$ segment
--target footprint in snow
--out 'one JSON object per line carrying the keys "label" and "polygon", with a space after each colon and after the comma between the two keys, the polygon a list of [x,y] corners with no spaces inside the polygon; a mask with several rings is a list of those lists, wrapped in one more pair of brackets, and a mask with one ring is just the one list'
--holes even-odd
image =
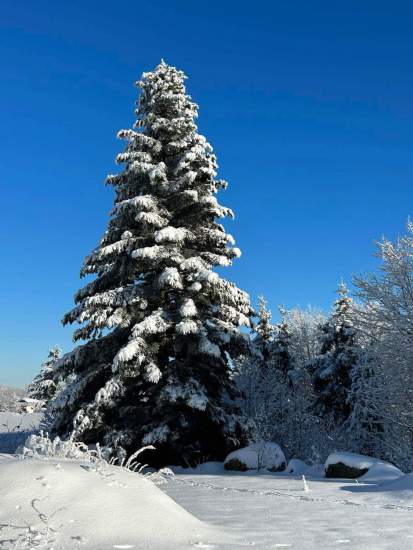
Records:
{"label": "footprint in snow", "polygon": [[86,543],[87,541],[87,539],[85,537],[81,536],[72,536],[71,539],[76,542],[80,544]]}

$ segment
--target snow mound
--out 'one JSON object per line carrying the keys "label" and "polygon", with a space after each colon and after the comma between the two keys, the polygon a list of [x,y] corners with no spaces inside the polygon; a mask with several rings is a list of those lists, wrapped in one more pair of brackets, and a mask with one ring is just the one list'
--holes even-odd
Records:
{"label": "snow mound", "polygon": [[286,473],[292,474],[301,475],[306,473],[309,467],[306,463],[299,459],[294,458],[289,461],[287,466],[286,469]]}
{"label": "snow mound", "polygon": [[403,474],[395,480],[387,483],[380,487],[380,491],[390,491],[401,492],[408,491],[413,492],[413,472],[408,474]]}
{"label": "snow mound", "polygon": [[288,474],[296,475],[301,476],[303,475],[315,477],[321,477],[323,473],[323,465],[310,465],[306,463],[299,459],[294,458],[289,461],[285,471]]}
{"label": "snow mound", "polygon": [[212,540],[225,539],[219,533],[197,519],[181,507],[144,476],[112,466],[101,466],[88,462],[28,459],[24,460],[3,455],[0,464],[0,492],[1,496],[0,521],[2,527],[2,539],[10,541],[10,548],[19,547],[30,548],[40,546],[49,548],[70,549],[83,545],[90,550],[118,548],[148,548],[155,549],[190,548],[208,544]]}
{"label": "snow mound", "polygon": [[365,474],[360,478],[365,482],[373,482],[380,483],[388,481],[393,481],[399,478],[404,475],[402,471],[395,466],[389,463],[383,462],[378,461],[371,466],[366,474]]}
{"label": "snow mound", "polygon": [[393,474],[393,476],[402,475],[402,472],[392,465],[378,459],[364,455],[347,452],[337,452],[329,455],[325,464],[325,473],[326,477],[345,478],[357,478],[363,476],[363,480],[367,480],[370,474],[371,480],[379,478],[381,476],[385,477]]}
{"label": "snow mound", "polygon": [[270,442],[258,442],[232,452],[226,458],[224,462],[225,469],[242,471],[264,469],[275,472],[284,470],[286,465],[286,460],[284,454],[278,444]]}

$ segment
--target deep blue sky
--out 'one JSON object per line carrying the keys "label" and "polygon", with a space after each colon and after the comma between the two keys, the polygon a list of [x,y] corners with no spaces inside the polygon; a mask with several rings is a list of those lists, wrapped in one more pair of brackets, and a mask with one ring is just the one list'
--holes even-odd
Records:
{"label": "deep blue sky", "polygon": [[72,305],[72,296],[81,284],[78,273],[84,256],[95,246],[105,227],[113,193],[103,185],[106,174],[115,171],[114,158],[123,145],[114,138],[118,129],[131,126],[137,90],[131,85],[144,70],[151,70],[162,58],[187,72],[189,93],[200,105],[199,127],[217,151],[221,174],[231,185],[220,201],[236,210],[236,221],[226,223],[244,254],[226,274],[255,297],[264,292],[273,310],[281,302],[290,307],[311,304],[329,309],[338,280],[374,267],[372,242],[383,234],[392,238],[404,230],[405,219],[413,212],[413,70],[413,8],[409,2],[351,1],[180,1],[3,1],[0,20],[1,200],[0,231],[0,384],[26,384],[36,372],[49,347],[57,343],[70,350],[72,328],[61,329],[60,318]]}

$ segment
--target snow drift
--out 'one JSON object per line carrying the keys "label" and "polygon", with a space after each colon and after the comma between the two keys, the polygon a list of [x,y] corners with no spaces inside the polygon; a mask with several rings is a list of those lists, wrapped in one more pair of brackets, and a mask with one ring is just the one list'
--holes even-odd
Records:
{"label": "snow drift", "polygon": [[111,466],[99,467],[89,462],[28,459],[24,460],[2,455],[0,459],[0,488],[1,500],[0,513],[1,539],[10,542],[10,548],[18,547],[51,546],[59,549],[72,549],[80,544],[91,550],[119,548],[148,548],[155,549],[188,548],[225,538],[211,529],[182,508],[150,481],[143,476]]}

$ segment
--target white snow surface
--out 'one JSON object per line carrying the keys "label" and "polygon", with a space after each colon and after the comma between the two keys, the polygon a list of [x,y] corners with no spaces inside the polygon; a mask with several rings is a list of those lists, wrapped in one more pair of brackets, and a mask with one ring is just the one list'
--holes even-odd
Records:
{"label": "white snow surface", "polygon": [[0,532],[1,548],[40,548],[58,550],[79,548],[102,550],[119,548],[144,549],[218,548],[214,543],[224,544],[228,537],[197,519],[160,490],[156,485],[141,475],[113,466],[98,468],[92,463],[60,460],[19,459],[8,455],[0,455]]}
{"label": "white snow surface", "polygon": [[286,465],[286,460],[284,454],[281,449],[276,443],[268,442],[258,442],[232,452],[226,457],[224,464],[226,464],[233,459],[238,460],[244,464],[249,470],[266,469],[277,469]]}
{"label": "white snow surface", "polygon": [[0,453],[14,453],[19,446],[24,443],[24,442],[30,434],[38,430],[43,417],[43,413],[19,413],[4,411],[6,412],[0,412]]}
{"label": "white snow surface", "polygon": [[285,472],[273,473],[252,471],[243,473],[222,471],[218,463],[206,463],[193,470],[174,469],[176,477],[162,487],[165,492],[201,520],[225,529],[235,539],[232,543],[216,548],[265,550],[281,548],[296,550],[333,550],[337,548],[345,548],[355,550],[411,550],[413,546],[412,518],[413,510],[413,478],[412,474],[402,475],[394,482],[379,480],[375,483],[351,480],[329,480],[323,477],[322,466],[313,469],[321,472],[317,475],[311,475],[309,466],[305,476],[309,491],[304,490],[302,475],[292,475]]}
{"label": "white snow surface", "polygon": [[[0,547],[6,549],[42,548],[46,550],[91,549],[111,550],[115,548],[177,550],[189,548],[215,550],[226,550],[290,548],[294,550],[332,550],[343,547],[359,550],[409,550],[413,548],[412,516],[413,512],[413,474],[403,474],[392,465],[367,457],[361,459],[373,461],[368,473],[356,480],[334,480],[324,478],[323,466],[310,466],[297,459],[291,460],[285,472],[274,473],[251,471],[243,473],[226,471],[222,462],[206,462],[193,469],[173,468],[176,477],[169,476],[159,488],[147,479],[116,467],[106,466],[99,470],[93,463],[59,459],[19,459],[11,455],[0,454]],[[41,419],[41,415],[2,413],[0,417],[0,431],[20,430],[31,431]],[[309,491],[304,491],[303,476],[304,473]]]}

